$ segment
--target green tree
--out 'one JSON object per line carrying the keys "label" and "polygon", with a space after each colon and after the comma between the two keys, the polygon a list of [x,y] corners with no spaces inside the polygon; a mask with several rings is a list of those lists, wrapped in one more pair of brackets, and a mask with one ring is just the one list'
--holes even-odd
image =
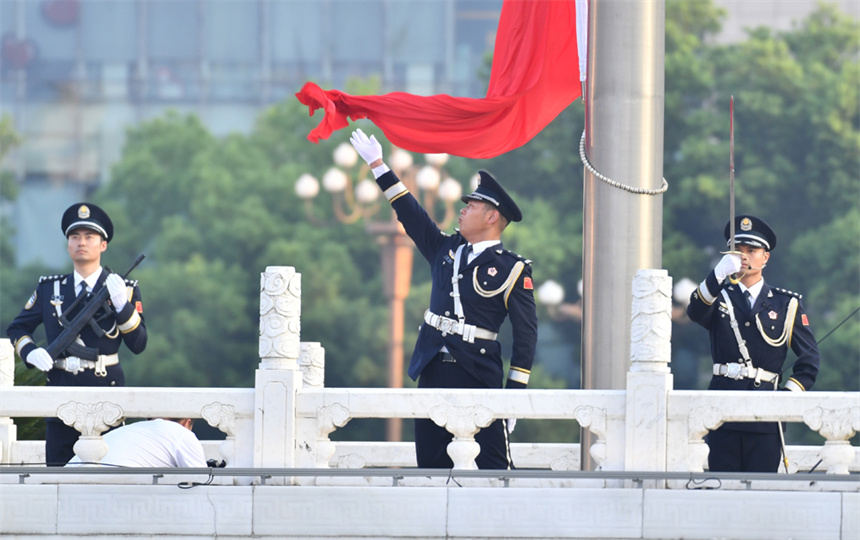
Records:
{"label": "green tree", "polygon": [[[23,306],[25,300],[18,291],[25,290],[20,282],[21,277],[14,271],[15,253],[11,240],[14,228],[4,213],[0,218],[0,229],[7,232],[0,237],[0,299],[12,305]],[[3,163],[8,154],[21,143],[22,139],[15,129],[11,117],[4,115],[0,120],[0,163]],[[20,440],[36,440],[44,437],[44,420],[36,418],[14,418],[17,428],[17,435]],[[27,386],[44,386],[44,378],[38,370],[27,369],[22,362],[16,361],[14,371],[14,380],[16,385]],[[0,170],[0,204],[7,205],[15,200],[18,191],[14,176],[9,170]]]}

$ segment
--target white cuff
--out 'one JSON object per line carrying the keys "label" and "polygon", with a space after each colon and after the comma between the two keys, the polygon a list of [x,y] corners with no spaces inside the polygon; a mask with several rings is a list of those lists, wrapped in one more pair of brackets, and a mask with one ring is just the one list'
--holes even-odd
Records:
{"label": "white cuff", "polygon": [[702,299],[707,305],[712,305],[716,298],[717,297],[711,296],[707,286],[707,279],[702,282],[698,288],[699,295]]}
{"label": "white cuff", "polygon": [[384,163],[379,166],[372,169],[373,175],[374,173],[375,178],[378,178],[389,171],[390,171],[390,168]]}
{"label": "white cuff", "polygon": [[397,182],[397,183],[390,187],[384,191],[384,195],[389,202],[390,202],[397,198],[402,194],[408,191],[405,185],[401,182]]}
{"label": "white cuff", "polygon": [[513,367],[510,367],[508,375],[508,379],[522,384],[527,385],[529,381],[530,376],[530,372],[528,371]]}
{"label": "white cuff", "polygon": [[805,391],[803,387],[793,379],[789,379],[785,384],[784,387],[789,390],[795,392],[801,392]]}
{"label": "white cuff", "polygon": [[17,354],[21,357],[21,352],[24,347],[29,344],[34,343],[33,339],[28,335],[19,339],[15,346]]}

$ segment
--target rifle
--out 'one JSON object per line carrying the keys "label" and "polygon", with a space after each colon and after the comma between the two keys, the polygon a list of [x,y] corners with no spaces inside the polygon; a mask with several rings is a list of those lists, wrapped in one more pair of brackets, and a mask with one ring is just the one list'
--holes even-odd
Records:
{"label": "rifle", "polygon": [[[98,350],[75,341],[84,327],[89,324],[98,337],[102,337],[106,333],[98,324],[95,315],[104,305],[108,309],[109,290],[104,286],[98,290],[70,322],[67,317],[87,295],[80,294],[59,318],[59,322],[64,328],[60,335],[50,344],[45,348],[53,360],[57,360],[62,354],[67,352],[83,359],[94,361],[98,359]],[[123,276],[124,280],[146,256],[142,253]],[[112,273],[109,267],[104,267],[107,274]]]}

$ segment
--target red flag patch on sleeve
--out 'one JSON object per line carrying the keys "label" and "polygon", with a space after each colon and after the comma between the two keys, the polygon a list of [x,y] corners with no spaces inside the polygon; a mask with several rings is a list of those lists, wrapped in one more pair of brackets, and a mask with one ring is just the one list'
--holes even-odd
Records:
{"label": "red flag patch on sleeve", "polygon": [[808,326],[809,324],[808,318],[806,314],[802,314],[801,319],[802,317],[802,322],[803,326]]}
{"label": "red flag patch on sleeve", "polygon": [[533,285],[532,278],[528,277],[524,277],[524,288],[528,290],[533,290]]}
{"label": "red flag patch on sleeve", "polygon": [[142,303],[140,301],[136,301],[135,304],[135,308],[138,313],[142,313],[143,311]]}

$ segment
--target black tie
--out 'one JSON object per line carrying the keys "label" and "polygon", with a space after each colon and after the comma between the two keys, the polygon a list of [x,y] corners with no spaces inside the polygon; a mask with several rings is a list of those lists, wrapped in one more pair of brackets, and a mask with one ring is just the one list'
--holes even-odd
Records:
{"label": "black tie", "polygon": [[745,290],[744,293],[745,298],[747,302],[747,306],[750,308],[752,307],[752,303],[751,294],[749,290]]}
{"label": "black tie", "polygon": [[462,257],[461,266],[464,266],[468,265],[469,261],[469,257],[473,250],[471,244],[466,244],[463,249]]}
{"label": "black tie", "polygon": [[86,295],[87,291],[87,286],[88,288],[86,281],[81,281],[80,283],[81,289],[78,295],[78,296],[85,295]]}

